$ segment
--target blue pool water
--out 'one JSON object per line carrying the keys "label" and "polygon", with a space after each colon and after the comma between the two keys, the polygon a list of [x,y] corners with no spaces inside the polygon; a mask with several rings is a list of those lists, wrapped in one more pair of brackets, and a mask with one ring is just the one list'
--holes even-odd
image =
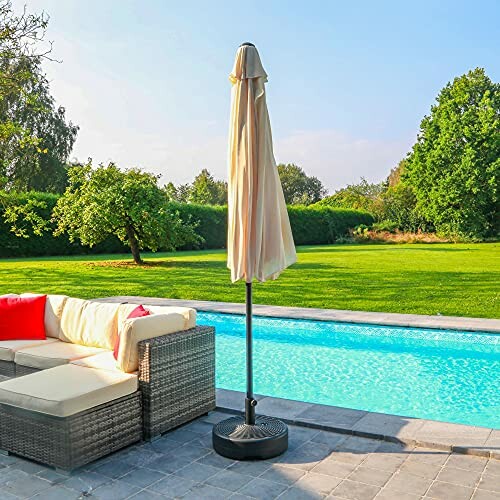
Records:
{"label": "blue pool water", "polygon": [[[496,428],[500,428],[500,335],[443,330],[379,326],[375,325],[254,317],[254,388],[256,393],[283,398],[392,414]],[[245,317],[238,315],[199,312],[198,323],[216,327],[217,388],[245,391]]]}

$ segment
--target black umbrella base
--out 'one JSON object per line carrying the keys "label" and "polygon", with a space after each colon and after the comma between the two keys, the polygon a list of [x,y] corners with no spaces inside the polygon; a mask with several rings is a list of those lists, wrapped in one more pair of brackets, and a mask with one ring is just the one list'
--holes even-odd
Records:
{"label": "black umbrella base", "polygon": [[257,416],[254,425],[246,425],[244,416],[235,416],[222,421],[217,424],[213,427],[213,445],[216,452],[225,457],[237,460],[262,460],[275,457],[285,452],[288,447],[288,428],[284,423],[275,418],[263,416]]}

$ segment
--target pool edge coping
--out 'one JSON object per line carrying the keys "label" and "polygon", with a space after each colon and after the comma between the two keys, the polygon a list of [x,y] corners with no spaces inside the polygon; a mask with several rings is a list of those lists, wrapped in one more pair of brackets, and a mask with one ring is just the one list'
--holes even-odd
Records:
{"label": "pool edge coping", "polygon": [[[271,406],[271,411],[259,411],[260,414],[277,417],[289,424],[402,444],[478,456],[500,460],[500,429],[497,429],[407,417],[291,400],[262,395],[257,397],[260,405]],[[395,326],[473,331],[500,334],[500,320],[493,319],[418,315],[288,307],[278,306],[265,306],[255,304],[254,315],[283,318],[302,319]],[[137,296],[113,296],[94,300],[102,302],[125,302],[154,305],[165,305],[190,307],[200,311],[233,314],[245,314],[245,304],[160,298]],[[217,409],[226,413],[237,414],[243,413],[244,393],[223,389],[217,389]],[[300,418],[300,413],[308,410],[321,414],[332,412],[339,423],[326,423],[319,418]],[[402,433],[398,432],[405,429],[405,425],[399,425],[398,431],[392,433],[386,430],[397,421],[406,421],[413,430]],[[361,421],[365,416],[367,420],[375,420],[364,427]],[[468,444],[467,439],[479,441],[474,445]],[[359,415],[359,419],[352,419],[352,414]],[[441,437],[444,431],[448,437]],[[297,408],[302,410],[297,414]],[[352,425],[344,423],[351,421]]]}
{"label": "pool edge coping", "polygon": [[[272,306],[253,304],[253,315],[258,316],[295,319],[306,319],[320,321],[330,321],[361,324],[374,324],[388,326],[411,327],[433,329],[445,329],[500,334],[500,319],[451,316],[439,316],[395,313],[387,313],[330,309]],[[214,312],[232,314],[245,314],[245,304],[239,303],[160,298],[137,296],[114,296],[94,300],[105,301],[143,303],[147,302],[151,305],[166,305],[186,307],[190,307],[203,312]]]}
{"label": "pool edge coping", "polygon": [[[257,397],[258,402],[257,407],[263,403],[272,410],[258,411],[258,414],[276,417],[288,424],[365,438],[397,443],[407,446],[419,447],[495,459],[500,461],[500,447],[493,445],[489,446],[488,439],[500,441],[500,437],[493,437],[493,433],[500,433],[500,430],[489,428],[407,417],[352,409],[284,399],[261,395]],[[243,408],[245,396],[243,392],[221,389],[217,389],[217,410],[229,414],[244,414]],[[333,412],[338,422],[347,421],[353,412],[359,412],[359,418],[352,425],[328,423],[319,417],[306,419],[300,418],[300,414],[307,411],[311,411],[317,414]],[[397,432],[384,432],[383,422],[395,420],[409,421],[413,429],[408,436]],[[371,424],[372,430],[363,427],[360,423],[365,418],[370,419],[377,418],[381,420],[381,426]],[[467,430],[465,439],[469,438],[484,442],[471,445],[462,439],[464,429]],[[439,430],[450,432],[456,431],[455,435],[442,440],[439,434]],[[303,410],[297,415],[297,408],[303,406]],[[399,430],[403,432],[406,426],[402,425]]]}

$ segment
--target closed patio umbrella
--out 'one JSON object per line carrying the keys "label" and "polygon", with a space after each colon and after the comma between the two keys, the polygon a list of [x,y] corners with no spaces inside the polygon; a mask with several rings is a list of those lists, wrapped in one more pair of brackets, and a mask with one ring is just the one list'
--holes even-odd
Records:
{"label": "closed patio umbrella", "polygon": [[276,279],[282,271],[296,261],[296,254],[283,192],[273,152],[272,136],[266,100],[265,84],[268,78],[254,44],[246,43],[239,47],[230,80],[232,84],[232,96],[229,141],[228,220],[228,265],[233,283],[244,278],[246,286],[247,392],[245,402],[245,416],[227,419],[214,426],[213,433],[214,449],[222,455],[237,459],[263,459],[278,455],[287,449],[288,442],[287,426],[277,419],[255,415],[256,402],[253,391],[252,342],[252,281],[256,279],[261,282]]}

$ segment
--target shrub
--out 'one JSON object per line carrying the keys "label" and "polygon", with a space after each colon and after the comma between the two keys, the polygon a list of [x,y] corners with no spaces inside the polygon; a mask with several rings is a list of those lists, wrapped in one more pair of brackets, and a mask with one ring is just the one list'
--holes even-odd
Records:
{"label": "shrub", "polygon": [[[326,244],[343,241],[349,236],[349,231],[362,224],[370,227],[374,221],[373,216],[364,211],[322,207],[289,206],[288,210],[293,234],[296,245]],[[92,248],[86,247],[76,242],[71,243],[66,235],[53,236],[53,223],[49,224],[49,230],[38,237],[27,229],[28,239],[15,236],[5,222],[0,208],[0,257],[20,257],[58,255],[112,253],[126,253],[130,250],[114,237],[109,238]],[[167,210],[178,214],[183,223],[194,224],[196,234],[200,237],[198,241],[179,247],[184,250],[197,249],[214,249],[226,247],[227,229],[227,207],[167,202]],[[34,196],[39,200],[45,202],[46,208],[40,210],[40,214],[48,221],[58,198],[56,194],[34,193],[27,195],[12,195],[17,203],[26,202],[28,196]]]}

